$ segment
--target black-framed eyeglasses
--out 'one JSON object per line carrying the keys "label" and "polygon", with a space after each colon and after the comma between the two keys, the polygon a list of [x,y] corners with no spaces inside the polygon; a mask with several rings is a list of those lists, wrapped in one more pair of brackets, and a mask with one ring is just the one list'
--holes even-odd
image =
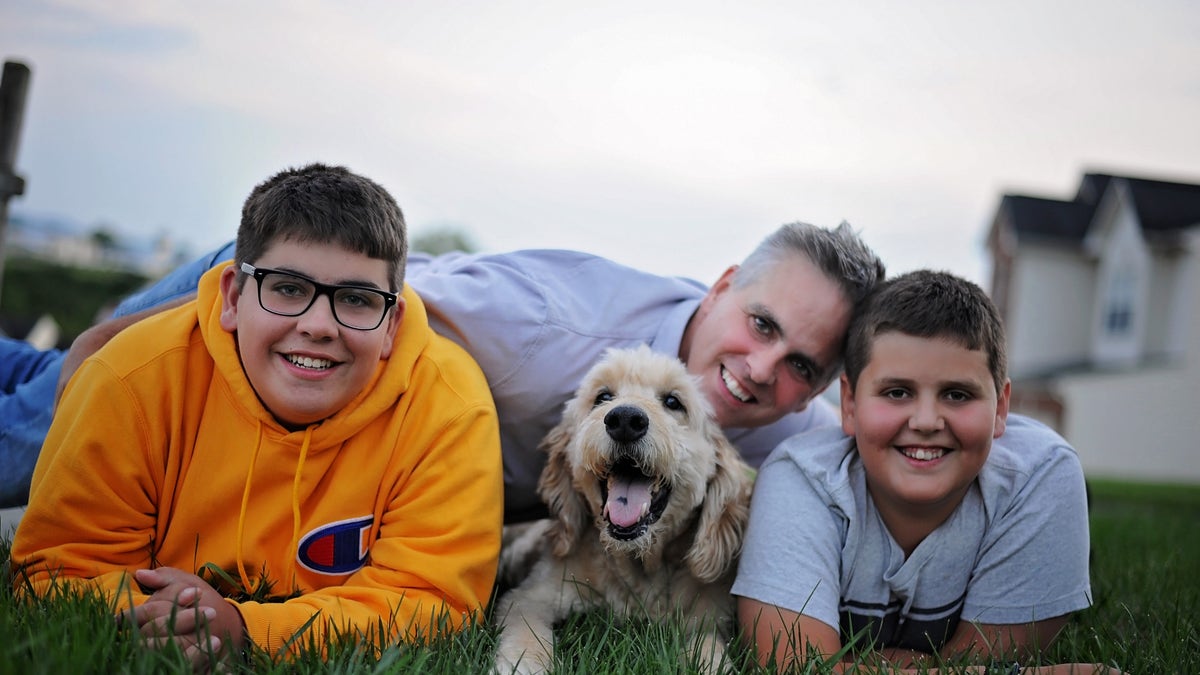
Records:
{"label": "black-framed eyeglasses", "polygon": [[243,261],[241,271],[255,278],[258,288],[258,299],[261,307],[272,314],[291,317],[302,315],[311,307],[320,295],[328,296],[334,318],[343,326],[357,330],[372,330],[381,325],[389,309],[397,303],[397,295],[380,289],[353,285],[328,285],[300,275],[273,269],[259,268]]}

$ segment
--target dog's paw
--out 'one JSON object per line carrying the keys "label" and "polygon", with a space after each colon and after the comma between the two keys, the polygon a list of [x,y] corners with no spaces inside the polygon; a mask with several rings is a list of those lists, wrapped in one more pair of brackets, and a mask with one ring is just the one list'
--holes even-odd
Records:
{"label": "dog's paw", "polygon": [[497,654],[493,671],[497,675],[538,675],[549,672],[548,666],[542,663],[535,657],[523,654],[517,655],[510,655],[501,652]]}

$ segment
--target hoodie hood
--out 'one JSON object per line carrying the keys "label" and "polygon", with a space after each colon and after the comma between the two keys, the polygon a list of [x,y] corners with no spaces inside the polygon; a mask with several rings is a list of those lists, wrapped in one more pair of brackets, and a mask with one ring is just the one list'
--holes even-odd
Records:
{"label": "hoodie hood", "polygon": [[[297,434],[296,443],[309,434],[309,453],[316,453],[337,445],[358,432],[395,403],[394,391],[407,392],[416,362],[431,339],[425,306],[407,283],[401,293],[405,303],[405,312],[396,334],[390,357],[380,360],[366,387],[340,411],[305,430],[291,431],[282,426],[262,404],[247,377],[242,366],[235,336],[219,324],[223,301],[220,292],[220,277],[227,264],[211,269],[201,277],[198,288],[197,307],[199,331],[215,363],[216,378],[238,402],[239,413],[252,416],[250,422],[279,435]],[[376,385],[381,378],[388,378],[391,394]]]}

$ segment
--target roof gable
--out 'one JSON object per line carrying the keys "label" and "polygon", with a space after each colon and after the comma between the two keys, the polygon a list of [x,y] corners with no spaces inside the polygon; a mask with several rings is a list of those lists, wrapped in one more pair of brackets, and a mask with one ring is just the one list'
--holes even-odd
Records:
{"label": "roof gable", "polygon": [[1082,243],[1094,218],[1096,210],[1116,179],[1122,181],[1128,186],[1132,204],[1142,229],[1149,236],[1169,234],[1200,224],[1200,184],[1184,183],[1097,173],[1088,173],[1083,176],[1074,200],[1066,201],[1020,195],[1003,195],[999,212],[1011,226],[1018,239],[1031,240],[1051,240]]}

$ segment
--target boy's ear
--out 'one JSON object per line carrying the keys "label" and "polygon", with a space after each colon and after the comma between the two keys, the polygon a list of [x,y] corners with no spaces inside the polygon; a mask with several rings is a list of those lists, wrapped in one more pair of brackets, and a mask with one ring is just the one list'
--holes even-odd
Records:
{"label": "boy's ear", "polygon": [[844,433],[848,436],[853,436],[855,432],[854,419],[854,403],[853,388],[844,370],[840,376],[840,386],[841,420]]}
{"label": "boy's ear", "polygon": [[[238,287],[237,280],[238,274],[235,266],[231,265],[223,270],[220,281],[220,293],[222,300],[222,307],[220,315],[220,323],[223,329],[231,333],[235,332],[237,327],[237,319],[238,303],[242,289]],[[251,282],[247,278],[246,283]]]}
{"label": "boy's ear", "polygon": [[997,438],[1002,435],[1006,427],[1006,420],[1009,409],[1011,389],[1011,380],[1006,379],[997,399],[996,415],[993,438]]}
{"label": "boy's ear", "polygon": [[406,306],[405,301],[403,296],[399,294],[390,314],[383,327],[386,333],[382,349],[380,355],[381,360],[389,357],[393,347],[395,336],[402,321]]}

